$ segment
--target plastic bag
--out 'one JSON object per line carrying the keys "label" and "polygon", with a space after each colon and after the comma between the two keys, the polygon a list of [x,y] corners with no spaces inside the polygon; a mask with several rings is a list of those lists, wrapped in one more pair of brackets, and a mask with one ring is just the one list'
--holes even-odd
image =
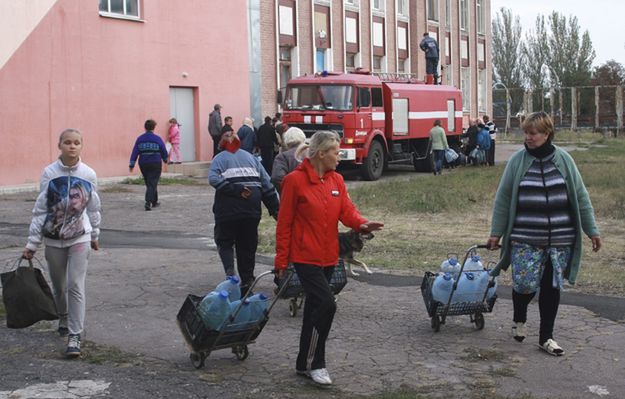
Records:
{"label": "plastic bag", "polygon": [[7,328],[24,328],[42,320],[55,320],[59,318],[57,312],[56,306],[50,288],[45,279],[41,270],[33,266],[32,260],[28,260],[30,266],[26,267],[21,267],[22,258],[20,258],[15,269],[11,271],[0,274],[0,280],[2,284],[2,295],[6,313]]}
{"label": "plastic bag", "polygon": [[456,153],[453,149],[449,148],[445,150],[445,156],[446,162],[451,164],[452,163],[458,159],[458,153]]}

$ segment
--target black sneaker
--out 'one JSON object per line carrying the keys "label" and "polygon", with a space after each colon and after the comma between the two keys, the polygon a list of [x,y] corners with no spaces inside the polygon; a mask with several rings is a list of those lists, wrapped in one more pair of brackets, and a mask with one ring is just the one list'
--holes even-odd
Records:
{"label": "black sneaker", "polygon": [[68,339],[68,345],[65,353],[68,358],[74,358],[80,356],[81,352],[80,346],[81,344],[81,339],[80,334],[69,334]]}
{"label": "black sneaker", "polygon": [[146,211],[150,211],[152,210],[152,206],[151,203],[147,202],[145,204],[145,209]]}
{"label": "black sneaker", "polygon": [[160,206],[160,202],[154,202],[156,203],[152,203],[152,208],[156,208]]}
{"label": "black sneaker", "polygon": [[61,326],[59,326],[57,330],[58,333],[60,337],[66,337],[69,335],[69,331],[67,327]]}

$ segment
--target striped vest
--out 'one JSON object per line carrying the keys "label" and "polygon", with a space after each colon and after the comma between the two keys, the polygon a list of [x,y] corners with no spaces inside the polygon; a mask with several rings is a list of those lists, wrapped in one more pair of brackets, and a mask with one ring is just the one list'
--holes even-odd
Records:
{"label": "striped vest", "polygon": [[510,238],[511,241],[517,241],[539,247],[546,247],[553,246],[557,247],[570,246],[574,244],[576,235],[572,213],[566,188],[566,182],[553,163],[553,153],[544,158],[534,160],[527,172],[521,181],[519,186],[517,212]]}

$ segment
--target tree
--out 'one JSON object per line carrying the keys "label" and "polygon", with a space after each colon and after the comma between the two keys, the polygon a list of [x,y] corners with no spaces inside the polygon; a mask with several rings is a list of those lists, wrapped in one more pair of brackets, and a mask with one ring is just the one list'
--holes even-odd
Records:
{"label": "tree", "polygon": [[614,60],[609,60],[602,65],[594,69],[593,74],[592,85],[604,85],[608,86],[613,85],[625,85],[625,67],[620,63]]}
{"label": "tree", "polygon": [[590,84],[592,63],[595,57],[595,52],[588,31],[584,31],[580,39],[580,31],[577,17],[569,16],[568,22],[566,17],[555,11],[549,16],[550,33],[548,39],[550,56],[548,58],[548,65],[558,76],[562,86],[580,86]]}
{"label": "tree", "polygon": [[492,59],[496,80],[501,82],[510,88],[521,87],[521,63],[519,62],[521,58],[520,45],[522,30],[519,16],[513,16],[511,10],[502,7],[497,14],[495,19],[492,24],[492,38],[493,44]]}
{"label": "tree", "polygon": [[524,79],[528,87],[533,90],[538,90],[544,88],[546,79],[543,71],[548,64],[550,51],[547,39],[547,34],[544,16],[540,15],[536,18],[535,26],[535,30],[528,32],[526,35],[525,43],[522,44],[522,70]]}

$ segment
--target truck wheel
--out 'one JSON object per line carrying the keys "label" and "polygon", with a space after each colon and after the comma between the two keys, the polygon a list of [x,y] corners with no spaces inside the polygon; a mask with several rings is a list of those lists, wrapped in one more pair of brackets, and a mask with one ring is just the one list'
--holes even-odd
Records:
{"label": "truck wheel", "polygon": [[385,160],[385,156],[383,148],[380,142],[376,140],[371,143],[369,150],[368,155],[365,159],[361,167],[361,174],[365,180],[373,181],[379,179],[381,176],[384,168]]}

